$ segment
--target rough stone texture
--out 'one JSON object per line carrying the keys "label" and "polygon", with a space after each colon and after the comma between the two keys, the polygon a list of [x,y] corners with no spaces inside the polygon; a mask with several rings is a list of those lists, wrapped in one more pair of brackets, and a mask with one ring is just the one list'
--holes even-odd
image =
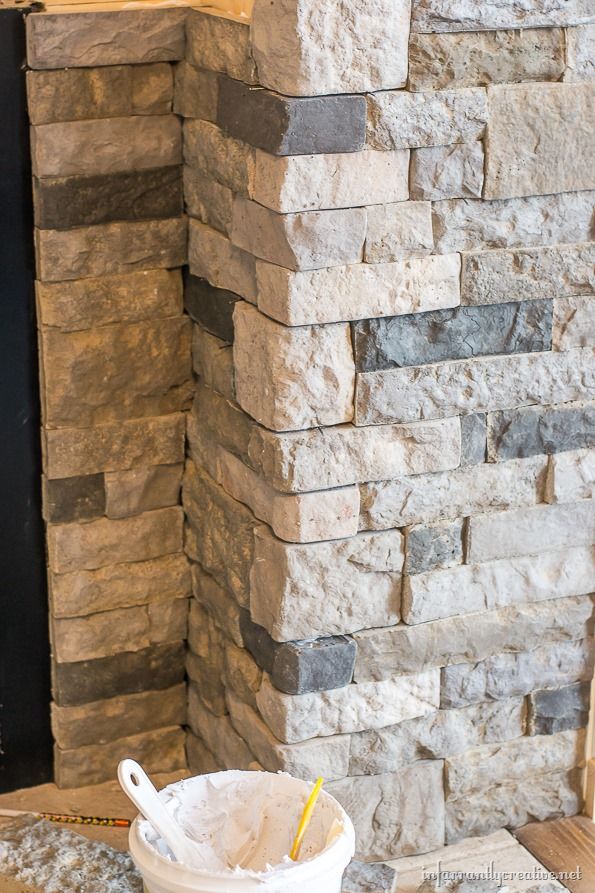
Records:
{"label": "rough stone texture", "polygon": [[354,208],[306,212],[294,214],[280,215],[256,203],[237,197],[233,203],[231,240],[234,244],[257,257],[291,270],[309,270],[358,263],[362,258],[366,227],[366,214],[364,209]]}
{"label": "rough stone texture", "polygon": [[482,86],[497,83],[512,83],[530,81],[558,81],[565,69],[564,34],[561,28],[530,30],[514,30],[484,31],[483,24],[479,30],[470,29],[468,33],[413,33],[409,45],[409,90],[424,91]]}
{"label": "rough stone texture", "polygon": [[[190,713],[192,713],[192,701],[200,699],[210,712],[218,716],[224,716],[227,711],[225,699],[225,636],[216,625],[207,611],[193,598],[190,603],[188,635],[188,651],[186,659],[186,670],[191,683],[190,687],[195,697],[190,699]],[[193,731],[198,735],[198,725],[192,722]]]}
{"label": "rough stone texture", "polygon": [[210,751],[216,753],[218,759],[222,766],[233,766],[238,769],[247,770],[254,761],[254,757],[243,738],[237,733],[232,724],[229,716],[215,716],[201,702],[196,686],[189,685],[188,721],[192,732],[203,739]]}
{"label": "rough stone texture", "polygon": [[129,469],[119,472],[109,472],[105,474],[106,506],[106,516],[113,519],[122,518],[159,508],[176,505],[179,499],[183,468],[182,464]]}
{"label": "rough stone texture", "polygon": [[221,771],[222,767],[216,758],[208,748],[202,739],[186,728],[186,757],[188,768],[192,774],[199,775]]}
{"label": "rough stone texture", "polygon": [[181,462],[184,457],[185,417],[180,412],[170,415],[153,418],[120,421],[116,424],[103,425],[88,429],[43,430],[42,437],[45,472],[49,479],[69,477],[108,471],[117,471],[136,467]]}
{"label": "rough stone texture", "polygon": [[126,171],[135,171],[182,164],[181,123],[175,115],[159,116],[150,115],[55,123],[34,126],[31,130],[31,148],[33,172],[37,177],[95,176]]}
{"label": "rough stone texture", "polygon": [[257,697],[258,708],[269,728],[278,739],[286,743],[300,742],[313,737],[354,732],[366,729],[379,728],[429,713],[438,706],[439,670],[430,670],[423,673],[380,682],[351,685],[328,692],[320,692],[297,695],[283,694],[275,689],[266,674]]}
{"label": "rough stone texture", "polygon": [[371,372],[405,366],[415,366],[452,359],[462,359],[485,355],[520,353],[549,350],[551,346],[552,318],[552,303],[545,301],[510,303],[432,311],[420,315],[416,314],[365,320],[352,324],[356,372]]}
{"label": "rough stone texture", "polygon": [[[230,345],[211,335],[199,326],[193,326],[193,366],[194,370],[204,385],[230,400],[235,400],[235,393],[233,363],[233,354]],[[241,412],[238,407],[234,413],[241,418]],[[188,422],[190,429],[192,416]],[[204,392],[205,388],[200,388]]]}
{"label": "rough stone texture", "polygon": [[260,88],[254,88],[222,76],[219,85],[217,123],[228,134],[250,145],[275,155],[302,155],[353,152],[362,150],[365,142],[366,104],[364,96],[328,96],[294,99]]}
{"label": "rough stone texture", "polygon": [[67,707],[51,704],[52,730],[57,745],[63,749],[76,748],[91,744],[106,744],[113,740],[116,729],[118,737],[125,737],[158,728],[184,724],[186,716],[186,686],[181,683],[176,686],[162,691],[150,691],[119,696],[78,706]]}
{"label": "rough stone texture", "polygon": [[229,641],[225,642],[225,682],[231,692],[244,703],[256,707],[256,693],[261,687],[263,673],[244,646],[237,646],[234,642]]}
{"label": "rough stone texture", "polygon": [[487,415],[482,413],[467,415],[461,417],[461,466],[468,466],[482,463],[486,461],[487,455]]}
{"label": "rough stone texture", "polygon": [[231,233],[232,224],[233,192],[227,187],[213,180],[208,179],[186,165],[183,174],[184,192],[187,214],[227,235]]}
{"label": "rough stone texture", "polygon": [[427,202],[398,202],[367,207],[367,228],[365,248],[365,262],[370,263],[391,262],[417,255],[422,256],[432,251],[434,244],[432,228],[431,204]]}
{"label": "rough stone texture", "polygon": [[239,299],[237,295],[230,291],[214,288],[205,280],[189,274],[186,278],[184,288],[184,302],[186,311],[194,321],[198,323],[214,336],[230,344],[234,342],[233,312],[235,304]]}
{"label": "rough stone texture", "polygon": [[217,114],[218,76],[215,72],[202,70],[191,65],[186,61],[181,61],[175,68],[175,83],[173,111],[184,118],[198,118],[215,123]]}
{"label": "rough stone texture", "polygon": [[459,413],[497,411],[538,403],[559,403],[591,398],[595,388],[595,351],[589,347],[561,353],[541,353],[460,360],[424,366],[358,374],[355,405],[355,421],[358,426],[441,418]]}
{"label": "rough stone texture", "polygon": [[[234,309],[235,340],[233,349],[237,400],[241,407],[260,423],[274,430],[300,429],[349,421],[353,415],[353,397],[355,372],[349,327],[345,324],[289,329],[271,320],[244,302],[239,302]],[[254,363],[255,351],[259,358],[258,368]]]}
{"label": "rough stone texture", "polygon": [[432,525],[420,524],[406,528],[406,549],[405,572],[409,575],[421,573],[434,569],[448,567],[462,563],[463,555],[463,519],[459,519],[452,521],[442,521]]}
{"label": "rough stone texture", "polygon": [[580,640],[589,635],[593,625],[593,598],[588,595],[575,598],[557,598],[543,604],[538,603],[504,608],[482,614],[472,614],[421,623],[415,626],[402,625],[381,629],[362,631],[354,635],[357,646],[356,682],[380,681],[404,673],[418,672],[433,667],[465,663],[476,663],[501,653],[519,653],[544,644]]}
{"label": "rough stone texture", "polygon": [[119,222],[79,228],[67,231],[36,230],[36,253],[39,279],[51,282],[101,276],[117,273],[128,273],[140,270],[177,267],[186,262],[186,220],[181,217],[166,220]]}
{"label": "rough stone texture", "polygon": [[43,516],[46,521],[56,523],[89,520],[103,515],[105,510],[105,498],[104,477],[101,473],[60,479],[50,480],[44,477],[42,482],[43,504]]}
{"label": "rough stone texture", "polygon": [[257,202],[280,213],[339,208],[353,208],[368,205],[383,205],[388,202],[401,202],[409,198],[408,175],[409,153],[405,151],[386,152],[368,151],[343,154],[276,156],[256,149],[251,197]]}
{"label": "rough stone texture", "polygon": [[212,286],[231,291],[250,301],[256,301],[255,260],[252,256],[233,245],[229,239],[215,230],[195,220],[189,219],[189,230],[188,257],[190,271],[193,275],[207,280]]}
{"label": "rough stone texture", "polygon": [[254,150],[244,143],[227,135],[215,124],[199,119],[191,119],[184,121],[184,146],[183,151],[185,163],[193,172],[202,176],[204,180],[217,182],[240,194],[248,194],[254,174]]}
{"label": "rough stone texture", "polygon": [[[595,117],[593,110],[595,95],[594,85],[587,83],[557,84],[495,86],[488,89],[489,123],[488,128],[485,198],[499,198],[590,189],[595,185],[592,172]],[[571,131],[572,139],[566,137]]]}
{"label": "rough stone texture", "polygon": [[553,340],[554,350],[567,350],[576,347],[584,347],[595,343],[595,301],[590,297],[578,297],[557,298],[554,302],[554,319]]}
{"label": "rough stone texture", "polygon": [[199,68],[220,72],[245,83],[257,83],[255,64],[251,56],[249,20],[243,20],[236,18],[229,18],[212,10],[205,12],[199,9],[189,9],[186,21],[186,61]]}
{"label": "rough stone texture", "polygon": [[193,563],[191,568],[192,572],[193,592],[195,598],[209,613],[214,622],[228,638],[225,644],[227,650],[233,643],[239,648],[244,647],[240,629],[240,609],[237,601],[231,592],[222,588],[214,578],[205,573],[198,564]]}
{"label": "rough stone texture", "polygon": [[[458,306],[460,302],[460,257],[454,254],[439,256],[409,257],[398,259],[393,263],[365,263],[314,271],[294,272],[260,261],[256,265],[259,309],[286,325],[294,326],[423,312],[431,310]],[[389,257],[393,250],[389,247]]]}
{"label": "rough stone texture", "polygon": [[384,479],[360,487],[362,503],[360,525],[361,529],[382,529],[432,521],[517,506],[534,505],[542,500],[546,476],[547,461],[544,456],[524,460],[510,461],[501,466],[484,464],[441,473],[428,474],[418,473],[413,477],[387,474]]}
{"label": "rough stone texture", "polygon": [[105,277],[54,283],[36,282],[38,316],[42,325],[72,331],[120,322],[135,322],[153,318],[179,315],[182,311],[182,279],[179,271],[153,269],[134,272],[123,275],[109,275]]}
{"label": "rough stone texture", "polygon": [[[275,0],[271,3],[258,0],[254,6],[252,32],[253,50],[261,83],[282,93],[308,96],[319,94],[372,91],[405,86],[407,79],[407,45],[409,36],[410,0],[376,0],[364,10],[356,0],[350,0],[339,7],[333,4],[321,6],[313,0]],[[386,53],[387,45],[391,47],[391,53]]]}
{"label": "rough stone texture", "polygon": [[493,462],[534,455],[549,454],[595,446],[595,404],[569,403],[556,406],[531,406],[519,409],[488,413],[488,459]]}
{"label": "rough stone texture", "polygon": [[411,199],[434,200],[473,197],[481,197],[484,177],[484,151],[482,142],[468,143],[417,149],[412,152],[410,176]]}
{"label": "rough stone texture", "polygon": [[371,860],[410,855],[419,851],[428,852],[444,844],[444,798],[442,786],[442,763],[438,761],[423,761],[400,772],[369,777],[350,778],[328,784],[328,791],[339,800],[355,823],[357,842],[356,857]]}
{"label": "rough stone texture", "polygon": [[595,79],[595,24],[581,25],[566,30],[566,59],[567,65],[563,80],[567,82],[571,82]]}
{"label": "rough stone texture", "polygon": [[492,304],[508,301],[566,297],[570,295],[593,294],[595,290],[595,275],[593,271],[595,260],[595,248],[592,242],[579,245],[565,245],[554,247],[521,249],[516,251],[479,251],[463,255],[461,304]]}
{"label": "rough stone texture", "polygon": [[172,68],[169,64],[160,63],[149,65],[115,65],[104,68],[66,68],[49,71],[28,71],[26,76],[29,119],[32,125],[97,118],[117,118],[132,115],[164,115],[172,111],[172,103],[174,95]]}
{"label": "rough stone texture", "polygon": [[586,728],[589,716],[590,694],[590,685],[587,681],[551,690],[540,690],[531,693],[528,700],[528,727],[530,735],[553,735],[566,730]]}
{"label": "rough stone texture", "polygon": [[184,659],[185,645],[182,641],[151,646],[137,651],[122,652],[114,656],[91,661],[83,661],[64,664],[52,663],[53,696],[57,703],[66,706],[75,706],[120,695],[144,692],[149,684],[152,691],[167,689],[184,681]]}
{"label": "rough stone texture", "polygon": [[343,877],[341,893],[397,893],[397,871],[389,865],[378,863],[367,863],[352,861],[348,866]]}
{"label": "rough stone texture", "polygon": [[595,452],[591,449],[559,454],[552,457],[550,463],[546,496],[548,502],[571,502],[582,499],[595,499]]}
{"label": "rough stone texture", "polygon": [[[591,593],[595,559],[594,550],[589,546],[550,552],[543,554],[502,559],[487,563],[428,572],[409,578],[403,592],[403,617],[407,623],[426,623],[431,620],[501,607]],[[545,605],[542,612],[547,613],[548,609]]]}
{"label": "rough stone texture", "polygon": [[425,759],[440,759],[467,751],[484,744],[495,744],[518,738],[524,734],[525,726],[524,703],[522,697],[508,700],[484,703],[456,710],[441,710],[382,729],[366,731],[352,735],[349,768],[349,775],[373,775],[399,771],[406,765]]}
{"label": "rough stone texture", "polygon": [[475,3],[468,0],[414,0],[413,9],[412,31],[419,32],[479,31],[506,28],[520,28],[547,27],[577,24],[590,21],[592,17],[592,9],[588,0],[515,0],[487,0],[480,10]]}
{"label": "rough stone texture", "polygon": [[463,143],[479,139],[484,135],[488,114],[486,90],[479,88],[470,88],[453,91],[442,91],[416,94],[403,91],[388,91],[370,95],[368,99],[368,144],[374,148],[385,149],[413,148]]}
{"label": "rough stone texture", "polygon": [[191,594],[190,570],[185,556],[181,553],[166,555],[153,559],[111,565],[93,570],[81,570],[64,574],[49,573],[52,614],[56,617],[74,617],[150,603],[162,599],[172,598]]}
{"label": "rough stone texture", "polygon": [[287,544],[273,537],[264,526],[255,530],[255,551],[250,580],[250,608],[252,619],[266,628],[276,641],[290,641],[317,636],[347,633],[398,621],[403,559],[403,538],[399,530],[377,534],[362,534],[348,539],[304,545]]}
{"label": "rough stone texture", "polygon": [[554,650],[550,645],[536,648],[532,651],[518,654],[501,654],[475,665],[463,664],[450,666],[441,670],[441,708],[460,707],[489,700],[500,700],[523,695],[543,687],[556,688],[578,681],[591,681],[595,656],[594,641],[590,638],[580,642],[559,643]]}
{"label": "rough stone texture", "polygon": [[116,563],[147,560],[171,553],[181,551],[183,514],[179,508],[171,507],[120,520],[101,519],[83,524],[50,524],[47,528],[47,537],[50,568],[58,574],[81,570],[92,570]]}

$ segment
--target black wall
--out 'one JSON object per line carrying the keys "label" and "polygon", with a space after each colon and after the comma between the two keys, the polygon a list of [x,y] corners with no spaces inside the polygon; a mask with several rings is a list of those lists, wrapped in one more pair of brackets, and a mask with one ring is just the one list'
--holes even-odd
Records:
{"label": "black wall", "polygon": [[33,231],[29,145],[25,87],[25,14],[22,9],[0,9],[0,486],[0,792],[52,780],[52,744],[49,720],[50,678],[45,553],[40,494],[39,393],[35,329]]}

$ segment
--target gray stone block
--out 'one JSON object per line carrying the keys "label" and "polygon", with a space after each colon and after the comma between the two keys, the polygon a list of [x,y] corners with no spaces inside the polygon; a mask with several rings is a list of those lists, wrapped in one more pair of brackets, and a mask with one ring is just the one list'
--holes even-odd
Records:
{"label": "gray stone block", "polygon": [[54,663],[52,668],[53,698],[60,706],[76,706],[114,696],[169,688],[184,680],[185,645],[181,641],[159,645],[153,645],[135,652],[122,652],[116,655],[104,658],[66,663]]}
{"label": "gray stone block", "polygon": [[275,155],[293,155],[353,152],[363,149],[365,143],[366,103],[364,96],[342,95],[308,98],[287,97],[262,88],[255,88],[225,77],[220,77],[217,122],[222,129],[235,138]]}
{"label": "gray stone block", "polygon": [[466,359],[478,356],[550,350],[552,334],[552,303],[548,301],[537,301],[500,304],[439,310],[424,313],[364,320],[352,323],[356,368],[360,372],[372,372],[401,367],[434,363],[446,360]]}
{"label": "gray stone block", "polygon": [[104,474],[95,474],[68,478],[48,480],[44,476],[43,485],[43,516],[46,521],[53,522],[68,522],[86,520],[99,517],[105,513],[105,499]]}
{"label": "gray stone block", "polygon": [[522,458],[534,455],[550,454],[595,446],[595,404],[575,404],[570,403],[557,406],[533,406],[490,413],[488,417],[488,457],[490,461],[503,461],[513,458]]}
{"label": "gray stone block", "polygon": [[233,343],[234,339],[233,313],[235,305],[241,298],[231,291],[214,287],[206,280],[192,275],[188,273],[185,279],[184,288],[184,297],[185,309],[192,319],[209,332],[228,344]]}
{"label": "gray stone block", "polygon": [[344,873],[342,885],[342,893],[397,893],[397,873],[395,869],[385,863],[368,863],[352,861]]}
{"label": "gray stone block", "polygon": [[530,735],[549,735],[572,729],[579,729],[587,726],[589,712],[591,683],[586,681],[556,689],[535,691],[530,694],[529,701],[528,730]]}
{"label": "gray stone block", "polygon": [[417,525],[407,528],[406,535],[406,548],[405,571],[408,575],[423,573],[432,569],[449,567],[463,562],[463,518],[452,521],[445,521],[430,525]]}
{"label": "gray stone block", "polygon": [[487,448],[487,415],[484,413],[475,413],[460,417],[461,427],[461,466],[468,466],[480,464],[486,462]]}
{"label": "gray stone block", "polygon": [[135,220],[177,217],[183,212],[182,169],[179,165],[162,168],[86,177],[52,177],[33,180],[35,225],[43,229],[65,230],[73,227],[107,223],[118,220]]}

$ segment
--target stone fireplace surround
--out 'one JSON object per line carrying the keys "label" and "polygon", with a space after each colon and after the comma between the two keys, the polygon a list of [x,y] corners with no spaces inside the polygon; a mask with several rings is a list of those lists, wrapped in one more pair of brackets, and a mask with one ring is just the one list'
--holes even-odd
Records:
{"label": "stone fireplace surround", "polygon": [[256,0],[252,21],[182,7],[40,12],[28,16],[28,92],[32,134],[43,421],[44,499],[49,565],[57,783],[69,787],[111,779],[118,758],[133,754],[154,771],[260,766],[311,777],[321,774],[355,819],[360,858],[381,859],[427,851],[469,836],[580,810],[593,647],[595,424],[593,228],[593,25],[584,2],[483,3],[480,19],[464,0],[362,1]]}

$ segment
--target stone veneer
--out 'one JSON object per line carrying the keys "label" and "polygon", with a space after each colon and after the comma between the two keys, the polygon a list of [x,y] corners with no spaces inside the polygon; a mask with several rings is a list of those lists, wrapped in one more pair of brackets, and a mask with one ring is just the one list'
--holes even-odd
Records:
{"label": "stone veneer", "polygon": [[[361,1],[256,0],[252,23],[193,9],[30,15],[28,79],[33,133],[45,450],[45,498],[50,566],[58,781],[68,785],[107,777],[119,755],[132,752],[154,769],[181,766],[185,702],[182,659],[189,592],[187,758],[195,773],[231,766],[286,770],[310,778],[321,773],[355,820],[360,858],[382,859],[431,850],[467,836],[579,811],[593,648],[595,429],[593,181],[593,18],[585,0],[481,4],[450,0],[375,0],[364,12]],[[184,551],[178,494],[192,391],[183,489]]]}

